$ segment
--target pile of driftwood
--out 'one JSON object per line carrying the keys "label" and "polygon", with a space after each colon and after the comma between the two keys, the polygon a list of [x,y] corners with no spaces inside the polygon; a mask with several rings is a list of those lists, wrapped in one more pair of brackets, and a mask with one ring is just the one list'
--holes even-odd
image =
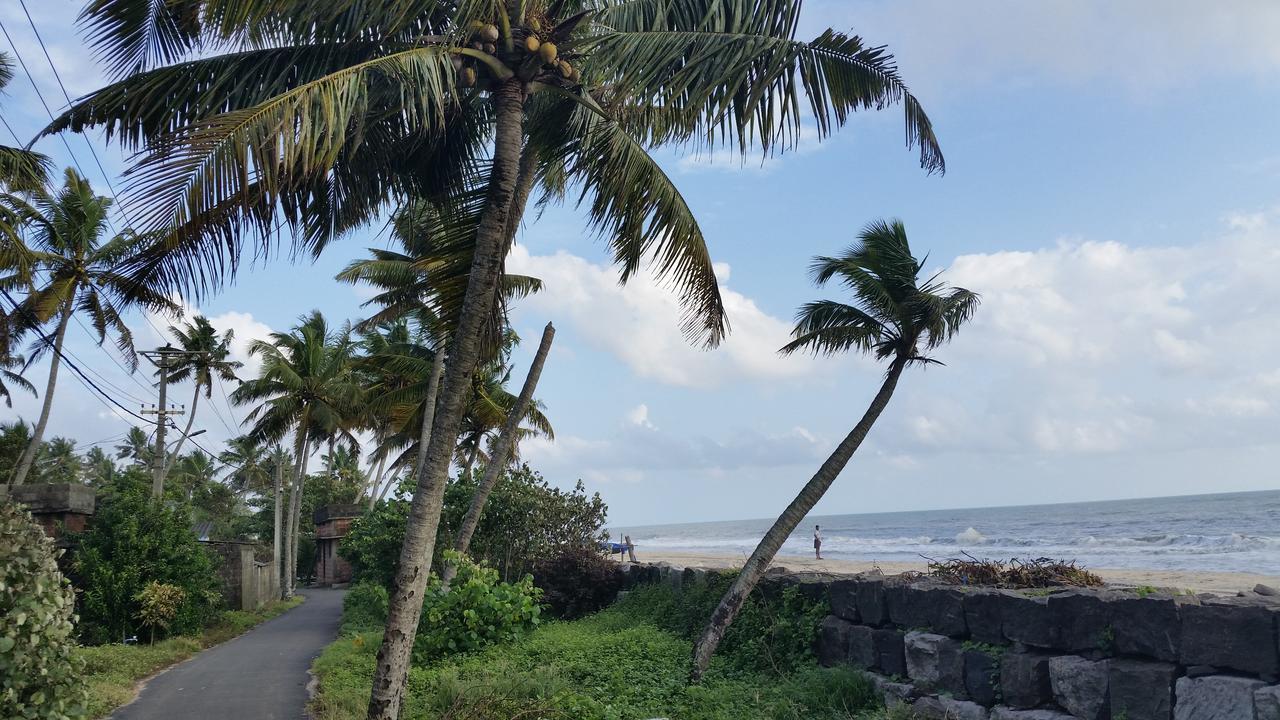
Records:
{"label": "pile of driftwood", "polygon": [[980,559],[963,552],[963,558],[941,560],[925,557],[928,562],[928,572],[921,573],[921,577],[953,584],[982,586],[1015,589],[1056,587],[1061,586],[1094,587],[1103,585],[1104,581],[1099,576],[1076,565],[1075,561],[1066,561],[1047,558],[1022,559],[1014,558],[1006,562]]}

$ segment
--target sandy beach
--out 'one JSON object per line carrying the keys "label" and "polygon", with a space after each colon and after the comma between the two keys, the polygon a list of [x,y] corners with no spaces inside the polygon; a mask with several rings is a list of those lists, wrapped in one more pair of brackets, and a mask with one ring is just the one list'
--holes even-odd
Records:
{"label": "sandy beach", "polygon": [[[1236,572],[1185,571],[1162,569],[1112,569],[1088,567],[1109,583],[1121,586],[1147,586],[1223,594],[1233,594],[1243,590],[1251,590],[1259,583],[1280,589],[1280,577]],[[798,570],[843,573],[867,572],[878,568],[886,574],[926,570],[925,562],[886,562],[878,563],[843,560],[816,560],[811,557],[779,555],[773,565]],[[741,556],[658,550],[650,552],[641,546],[636,549],[637,559],[643,562],[666,562],[679,567],[724,568],[740,566],[746,559],[745,555]]]}

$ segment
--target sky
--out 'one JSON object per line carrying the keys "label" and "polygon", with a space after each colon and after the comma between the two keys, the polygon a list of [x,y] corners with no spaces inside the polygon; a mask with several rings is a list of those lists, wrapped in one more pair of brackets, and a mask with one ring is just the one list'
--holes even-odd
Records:
{"label": "sky", "polygon": [[[806,37],[830,26],[887,46],[933,121],[947,159],[946,175],[926,175],[903,142],[900,109],[862,113],[825,141],[807,131],[795,151],[768,160],[664,151],[658,156],[692,207],[708,240],[734,332],[719,349],[704,352],[682,340],[674,295],[646,274],[621,287],[603,247],[574,206],[554,207],[524,226],[507,267],[542,278],[546,290],[517,304],[512,319],[526,342],[514,359],[521,378],[546,321],[557,325],[556,339],[538,389],[557,438],[524,442],[522,456],[550,480],[567,488],[579,479],[608,502],[613,525],[772,517],[787,503],[863,413],[884,372],[868,358],[780,356],[798,305],[817,298],[842,299],[838,290],[814,288],[806,272],[813,255],[839,253],[872,219],[900,217],[929,271],[983,295],[974,321],[935,356],[946,365],[910,370],[869,438],[814,512],[826,514],[1059,502],[1280,488],[1280,141],[1275,134],[1280,92],[1280,5],[1266,0],[847,1],[808,1],[801,15]],[[335,318],[359,318],[369,290],[335,283],[333,273],[387,239],[375,227],[342,240],[314,263],[277,260],[258,267],[197,309],[234,332],[240,360],[249,340],[289,326],[313,307]],[[105,82],[75,25],[78,1],[26,2],[70,95],[79,96]],[[50,432],[87,444],[125,432],[126,422],[65,375],[56,394]],[[66,103],[18,2],[5,2],[0,19],[55,113]],[[137,402],[155,398],[143,379],[127,377],[82,329],[71,327],[70,351]],[[0,110],[25,143],[49,120],[21,69]],[[88,177],[106,190],[86,143],[92,143],[118,191],[128,158],[95,137],[66,136]],[[220,418],[200,410],[201,444],[214,449],[245,411],[227,407],[214,390]],[[158,344],[166,319],[135,317],[139,345]],[[39,401],[20,395],[0,416],[36,418]],[[44,138],[37,147],[65,165],[70,159],[59,138]],[[36,365],[29,377],[42,386],[46,368]],[[177,387],[173,396],[189,403],[190,388]]]}

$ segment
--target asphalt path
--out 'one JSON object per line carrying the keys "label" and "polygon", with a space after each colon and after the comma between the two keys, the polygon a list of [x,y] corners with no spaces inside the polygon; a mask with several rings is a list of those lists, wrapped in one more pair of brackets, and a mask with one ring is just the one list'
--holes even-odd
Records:
{"label": "asphalt path", "polygon": [[204,651],[152,678],[134,702],[118,709],[111,717],[118,720],[296,720],[306,717],[308,671],[313,660],[336,636],[340,618],[343,590],[300,590],[307,598],[302,604],[232,640]]}

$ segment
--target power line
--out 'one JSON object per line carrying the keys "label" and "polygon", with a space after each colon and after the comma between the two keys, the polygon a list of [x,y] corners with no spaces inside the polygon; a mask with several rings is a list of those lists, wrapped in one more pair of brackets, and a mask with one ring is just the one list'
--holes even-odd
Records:
{"label": "power line", "polygon": [[[141,398],[122,388],[112,382],[91,367],[87,368],[119,393],[140,404],[148,404],[154,400],[153,389],[147,386],[137,379],[134,373],[130,372],[118,359],[107,350],[105,345],[98,343],[98,347],[102,349],[105,355],[130,379],[148,394],[146,399]],[[73,315],[72,317],[86,334],[93,340],[92,333],[78,316]]]}

